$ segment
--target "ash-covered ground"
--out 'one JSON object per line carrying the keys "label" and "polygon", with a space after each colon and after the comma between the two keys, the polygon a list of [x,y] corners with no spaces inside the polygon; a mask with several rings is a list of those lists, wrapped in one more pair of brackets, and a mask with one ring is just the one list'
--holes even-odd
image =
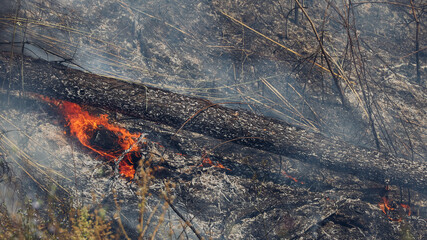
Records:
{"label": "ash-covered ground", "polygon": [[[309,20],[293,1],[260,2],[256,1],[159,1],[119,0],[95,1],[28,0],[24,1],[5,1],[0,15],[0,38],[2,51],[15,50],[39,58],[62,62],[66,66],[209,99],[214,102],[237,102],[251,111],[275,117],[299,126],[358,145],[387,152],[397,156],[426,163],[426,61],[425,0],[412,4],[405,1],[370,3],[366,1],[303,1]],[[156,209],[148,233],[154,231],[160,218],[165,218],[156,238],[197,238],[173,209],[161,210],[164,203],[162,193],[168,180],[176,185],[170,192],[175,198],[172,204],[204,237],[218,239],[332,239],[424,239],[426,230],[426,197],[414,191],[393,186],[387,191],[386,184],[363,181],[352,175],[335,172],[279,156],[229,143],[218,146],[222,141],[185,131],[174,135],[177,129],[108,112],[112,121],[134,132],[147,133],[146,158],[163,168],[152,181],[145,219]],[[121,203],[121,221],[132,239],[137,235],[136,227],[139,220],[137,184],[122,178],[117,179],[112,166],[84,147],[74,137],[65,134],[61,114],[39,100],[11,100],[2,102],[1,123],[1,195],[10,213],[17,212],[28,198],[33,200],[32,206],[40,209],[47,208],[47,203],[42,196],[54,186],[60,198],[69,199],[76,205],[103,206],[115,222],[114,188]],[[411,204],[411,214],[402,206],[386,215],[378,205],[385,195],[398,204]],[[224,165],[227,169],[200,164],[205,156]],[[324,56],[309,21],[314,24],[328,57]],[[339,78],[330,74],[326,58]],[[98,115],[103,109],[88,109]],[[7,96],[7,87],[2,86],[2,90]]]}
{"label": "ash-covered ground", "polygon": [[[148,232],[153,232],[160,218],[165,218],[157,235],[158,239],[196,238],[193,232],[184,224],[184,220],[169,206],[162,217],[163,192],[167,183],[175,185],[167,193],[174,198],[172,203],[175,209],[206,238],[221,239],[340,238],[350,237],[356,239],[376,238],[398,239],[404,234],[421,240],[425,236],[426,228],[425,220],[426,214],[425,197],[416,192],[391,186],[388,192],[383,184],[360,180],[354,176],[307,165],[294,160],[230,143],[216,148],[220,141],[190,132],[183,131],[175,135],[176,129],[150,122],[130,119],[117,115],[114,119],[116,123],[133,131],[147,134],[147,143],[142,151],[146,161],[149,157],[151,166],[161,166],[162,170],[154,172],[147,197],[145,220],[154,212]],[[27,100],[2,111],[2,155],[11,167],[13,179],[20,179],[17,187],[9,180],[2,184],[3,194],[16,190],[15,203],[6,202],[10,212],[17,211],[26,199],[31,201],[33,206],[39,209],[47,208],[48,203],[43,197],[54,185],[60,200],[72,199],[74,205],[84,205],[94,209],[100,206],[107,211],[107,215],[112,218],[117,211],[116,198],[119,202],[121,220],[128,234],[133,238],[137,236],[137,225],[140,219],[139,206],[142,197],[136,193],[140,187],[135,179],[118,178],[114,171],[114,166],[102,160],[100,156],[80,144],[76,138],[68,135],[61,116],[48,104],[39,100]],[[381,197],[386,195],[395,202],[411,203],[411,217],[404,208],[385,214],[380,208]],[[208,157],[215,163],[222,163],[226,169],[202,163],[204,157]],[[20,145],[18,149],[6,144],[9,140]],[[106,113],[98,109],[87,109],[95,114]]]}

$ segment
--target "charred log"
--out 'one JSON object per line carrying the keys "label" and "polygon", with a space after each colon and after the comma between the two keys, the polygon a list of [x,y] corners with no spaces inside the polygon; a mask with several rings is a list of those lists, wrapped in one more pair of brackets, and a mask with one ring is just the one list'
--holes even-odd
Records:
{"label": "charred log", "polygon": [[[4,88],[8,88],[28,91],[63,100],[104,108],[131,116],[170,125],[178,129],[190,118],[192,119],[185,125],[185,129],[225,140],[237,139],[237,143],[283,155],[338,171],[350,173],[360,177],[382,183],[393,184],[411,188],[425,192],[427,189],[426,164],[392,156],[386,153],[360,147],[288,124],[288,123],[271,118],[253,114],[247,111],[226,108],[202,99],[186,96],[155,88],[145,86],[141,84],[126,82],[68,68],[55,63],[18,56],[11,60],[8,54],[2,53],[0,57],[0,85]],[[20,76],[21,64],[24,70],[25,77]],[[22,79],[26,80],[22,86]]]}
{"label": "charred log", "polygon": [[118,144],[117,137],[114,133],[106,129],[105,129],[102,125],[97,127],[100,129],[96,129],[91,136],[89,140],[90,144],[99,148],[99,150],[106,152],[116,152],[122,150],[121,146]]}

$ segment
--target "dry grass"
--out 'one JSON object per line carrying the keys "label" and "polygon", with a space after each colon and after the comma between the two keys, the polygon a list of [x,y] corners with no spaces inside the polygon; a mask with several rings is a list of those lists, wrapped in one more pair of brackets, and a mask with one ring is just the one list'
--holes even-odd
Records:
{"label": "dry grass", "polygon": [[[48,197],[48,209],[36,209],[31,202],[25,203],[25,208],[20,210],[17,214],[10,214],[7,210],[4,204],[0,205],[0,239],[77,239],[131,239],[122,224],[120,212],[122,201],[118,200],[115,194],[116,212],[112,218],[108,217],[106,210],[100,205],[93,208],[86,206],[72,207],[72,202],[65,203],[57,201],[58,197],[53,196]],[[154,239],[165,220],[165,216],[169,207],[169,203],[173,201],[171,194],[174,184],[167,182],[166,181],[164,191],[160,194],[163,199],[163,205],[159,200],[159,204],[150,212],[146,208],[147,199],[151,196],[149,189],[152,177],[150,168],[141,168],[140,172],[141,176],[138,181],[139,188],[137,194],[141,200],[139,204],[140,217],[138,227],[139,236],[138,239]],[[144,213],[150,213],[148,218],[144,220]],[[157,219],[153,218],[154,215],[160,215]],[[116,223],[117,229],[111,228]]]}
{"label": "dry grass", "polygon": [[[96,203],[96,197],[93,193],[93,203],[89,205],[80,205],[71,199],[64,201],[64,192],[54,184],[52,182],[50,186],[43,185],[43,189],[47,189],[48,191],[42,191],[37,201],[44,202],[44,207],[40,207],[39,202],[26,201],[20,208],[17,213],[11,213],[3,202],[9,197],[0,194],[0,239],[118,239],[131,239],[125,229],[121,220],[121,206],[124,200],[119,200],[116,193],[114,193],[114,202],[116,207],[116,211],[113,216],[109,215],[106,209],[101,205]],[[153,195],[150,192],[150,187],[153,183],[153,170],[150,165],[153,155],[150,153],[144,164],[141,159],[139,170],[135,179],[137,187],[136,194],[140,200],[138,206],[140,214],[139,222],[137,229],[139,235],[138,239],[154,239],[165,222],[165,216],[174,198],[172,195],[174,184],[169,182],[164,182],[164,189],[160,192],[158,204],[154,209],[147,209],[147,201]],[[8,164],[0,153],[0,169],[1,176],[0,183],[3,185],[12,184]],[[150,216],[144,219],[144,215]],[[118,226],[114,228],[111,226]]]}

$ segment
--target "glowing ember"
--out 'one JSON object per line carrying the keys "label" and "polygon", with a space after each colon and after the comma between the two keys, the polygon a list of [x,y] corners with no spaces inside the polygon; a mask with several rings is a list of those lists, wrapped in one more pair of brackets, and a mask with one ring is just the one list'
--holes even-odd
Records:
{"label": "glowing ember", "polygon": [[402,221],[402,217],[403,215],[399,213],[399,210],[402,210],[406,212],[409,217],[411,214],[410,206],[406,204],[396,204],[388,199],[389,198],[385,196],[383,197],[382,197],[381,201],[378,205],[382,211],[386,214],[389,219],[389,220],[398,222]]}
{"label": "glowing ember", "polygon": [[216,164],[214,164],[210,158],[206,156],[203,156],[202,159],[203,159],[202,162],[199,167],[206,167],[213,166],[219,168],[226,169],[230,171],[232,171],[228,168],[227,168],[220,163],[216,162]]}
{"label": "glowing ember", "polygon": [[283,170],[282,169],[282,174],[291,179],[295,182],[297,183],[304,184],[304,182],[300,181],[299,181],[295,178],[288,174]]}
{"label": "glowing ember", "polygon": [[[60,110],[64,117],[70,130],[71,135],[76,136],[81,143],[86,147],[111,161],[116,160],[124,151],[128,149],[136,142],[140,135],[136,133],[130,133],[125,129],[109,123],[107,114],[103,114],[99,116],[94,116],[85,111],[77,104],[65,101],[59,101],[44,97],[41,98],[46,101],[57,106]],[[120,173],[124,176],[131,179],[134,177],[135,171],[134,164],[135,158],[140,158],[139,146],[134,146],[119,164]],[[114,142],[108,141],[101,146],[99,146],[92,143],[96,140],[99,134],[103,138],[113,139],[111,140]]]}

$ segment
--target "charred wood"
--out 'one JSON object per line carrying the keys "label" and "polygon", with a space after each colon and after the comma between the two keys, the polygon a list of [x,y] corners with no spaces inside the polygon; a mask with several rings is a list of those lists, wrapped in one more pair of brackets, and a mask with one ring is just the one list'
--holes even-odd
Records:
{"label": "charred wood", "polygon": [[[239,139],[233,142],[283,155],[330,169],[354,174],[362,178],[388,184],[398,185],[424,192],[427,190],[427,164],[396,157],[386,153],[349,144],[339,139],[329,138],[321,134],[297,127],[276,119],[254,114],[244,110],[237,110],[217,105],[208,101],[138,84],[100,76],[65,67],[56,63],[19,56],[15,56],[11,61],[8,53],[1,53],[0,58],[0,86],[17,90],[24,88],[26,92],[32,92],[55,98],[98,107],[104,108],[131,116],[169,125],[178,129],[190,118],[192,119],[185,125],[185,129],[225,140]],[[24,79],[20,74],[23,66]],[[26,80],[22,87],[22,79]]]}

